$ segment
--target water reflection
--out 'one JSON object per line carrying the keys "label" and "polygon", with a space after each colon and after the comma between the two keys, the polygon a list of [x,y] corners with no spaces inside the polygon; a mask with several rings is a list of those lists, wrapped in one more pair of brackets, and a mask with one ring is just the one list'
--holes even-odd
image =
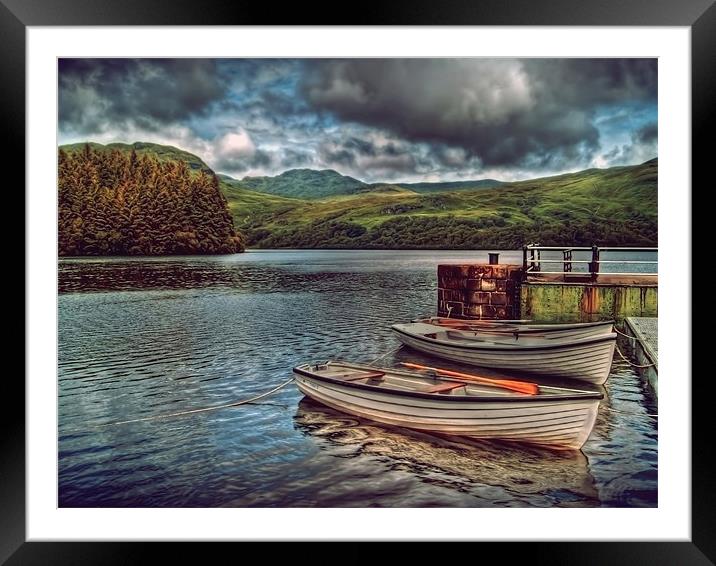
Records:
{"label": "water reflection", "polygon": [[[350,272],[359,286],[385,283],[385,278],[374,274],[396,271],[396,252],[392,250],[348,250],[290,251],[255,251],[227,256],[109,257],[64,258],[59,263],[59,293],[66,293],[79,291],[168,290],[214,288],[227,288],[243,292],[275,292],[288,290],[329,291]],[[443,263],[461,263],[487,260],[487,252],[459,252],[406,251],[397,253],[400,257],[399,272],[407,268],[411,271],[434,270],[437,258]],[[503,262],[521,263],[521,253],[513,250],[501,252]]]}
{"label": "water reflection", "polygon": [[588,467],[587,459],[580,451],[558,452],[522,444],[516,445],[506,442],[473,441],[469,439],[450,439],[403,429],[398,429],[347,416],[304,397],[299,404],[294,419],[297,429],[312,437],[322,451],[337,458],[356,458],[368,455],[382,458],[394,466],[408,471],[427,483],[443,482],[455,489],[463,490],[485,501],[494,503],[494,493],[508,492],[511,506],[521,503],[536,506],[599,506],[598,493]]}

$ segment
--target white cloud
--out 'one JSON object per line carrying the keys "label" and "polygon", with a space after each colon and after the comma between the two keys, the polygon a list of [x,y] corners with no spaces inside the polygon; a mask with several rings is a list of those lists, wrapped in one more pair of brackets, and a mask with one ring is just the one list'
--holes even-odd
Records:
{"label": "white cloud", "polygon": [[248,133],[242,129],[237,132],[227,133],[216,140],[214,144],[215,147],[214,154],[216,158],[227,160],[232,159],[239,159],[253,156],[256,151],[256,146]]}

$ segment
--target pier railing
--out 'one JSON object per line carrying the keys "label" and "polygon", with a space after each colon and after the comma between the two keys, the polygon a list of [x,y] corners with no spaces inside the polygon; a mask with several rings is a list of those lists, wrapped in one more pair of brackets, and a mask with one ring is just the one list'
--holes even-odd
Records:
{"label": "pier railing", "polygon": [[[562,275],[566,279],[586,279],[596,280],[600,274],[628,276],[656,275],[656,269],[652,271],[636,271],[618,268],[637,265],[646,268],[652,265],[656,268],[658,260],[650,260],[626,258],[602,259],[604,253],[615,253],[621,256],[628,256],[633,254],[658,253],[658,248],[652,247],[601,247],[594,245],[590,247],[577,247],[543,246],[536,244],[523,245],[523,267],[525,275]],[[543,269],[543,264],[549,267],[561,264],[562,271],[554,269]],[[574,255],[580,256],[587,259],[576,259]],[[562,257],[552,257],[561,253]],[[548,252],[547,256],[543,256],[543,252]]]}

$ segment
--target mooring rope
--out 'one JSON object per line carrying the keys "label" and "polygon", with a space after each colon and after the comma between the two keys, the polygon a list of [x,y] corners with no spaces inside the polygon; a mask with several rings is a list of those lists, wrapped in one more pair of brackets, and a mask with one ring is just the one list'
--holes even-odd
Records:
{"label": "mooring rope", "polygon": [[616,333],[621,335],[627,338],[639,341],[640,343],[640,339],[635,336],[630,335],[623,332],[614,326],[613,329]]}
{"label": "mooring rope", "polygon": [[373,365],[380,360],[384,358],[390,354],[395,352],[399,349],[401,348],[402,344],[401,344],[387,352],[386,352],[374,360],[368,363],[369,367]]}
{"label": "mooring rope", "polygon": [[252,398],[221,405],[189,410],[166,414],[157,415],[135,419],[112,422],[97,426],[101,427],[118,425],[173,417],[210,411],[242,405],[254,402],[258,400],[266,397],[278,391],[294,381],[294,377],[266,392]]}
{"label": "mooring rope", "polygon": [[[621,351],[617,345],[614,346],[621,359],[631,366],[637,368],[646,368],[653,367],[657,365],[657,363],[652,363],[644,365],[635,364],[624,355]],[[612,329],[618,334],[625,337],[630,339],[635,340],[640,343],[642,342],[638,337],[627,334],[621,331],[615,327]]]}
{"label": "mooring rope", "polygon": [[617,345],[615,345],[615,348],[617,352],[622,359],[624,361],[631,366],[637,368],[646,368],[653,367],[657,365],[656,363],[652,363],[644,365],[642,365],[636,364],[630,361],[621,351]]}

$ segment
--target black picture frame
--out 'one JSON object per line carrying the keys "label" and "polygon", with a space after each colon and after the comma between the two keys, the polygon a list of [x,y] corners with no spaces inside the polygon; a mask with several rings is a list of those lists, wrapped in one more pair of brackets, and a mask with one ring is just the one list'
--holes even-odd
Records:
{"label": "black picture frame", "polygon": [[[359,5],[353,14],[346,4],[283,3],[279,10],[274,4],[253,2],[128,0],[0,0],[0,69],[3,87],[0,108],[7,146],[4,158],[15,164],[24,163],[25,129],[25,35],[27,26],[114,25],[516,25],[545,26],[688,26],[692,35],[692,167],[694,183],[700,178],[706,179],[708,138],[713,137],[713,100],[716,89],[714,57],[716,50],[716,8],[711,0],[493,0],[465,0],[459,1],[407,0]],[[25,426],[24,407],[14,414],[3,411],[2,446],[0,453],[0,561],[10,564],[89,564],[138,563],[154,561],[149,546],[162,553],[164,561],[195,558],[207,562],[217,550],[223,553],[224,545],[73,542],[25,542]],[[488,543],[514,560],[554,564],[713,564],[716,557],[714,510],[716,503],[716,482],[708,462],[708,450],[692,450],[692,538],[690,542],[580,542]],[[711,421],[705,405],[711,396],[706,388],[710,375],[706,374],[692,378],[692,447],[710,446]],[[25,396],[24,386],[12,371],[6,373],[4,397],[17,401]],[[372,543],[350,543],[355,548],[340,555],[359,562],[373,555]],[[687,381],[692,376],[683,374],[678,378]],[[683,353],[688,359],[690,368],[691,352]]]}

